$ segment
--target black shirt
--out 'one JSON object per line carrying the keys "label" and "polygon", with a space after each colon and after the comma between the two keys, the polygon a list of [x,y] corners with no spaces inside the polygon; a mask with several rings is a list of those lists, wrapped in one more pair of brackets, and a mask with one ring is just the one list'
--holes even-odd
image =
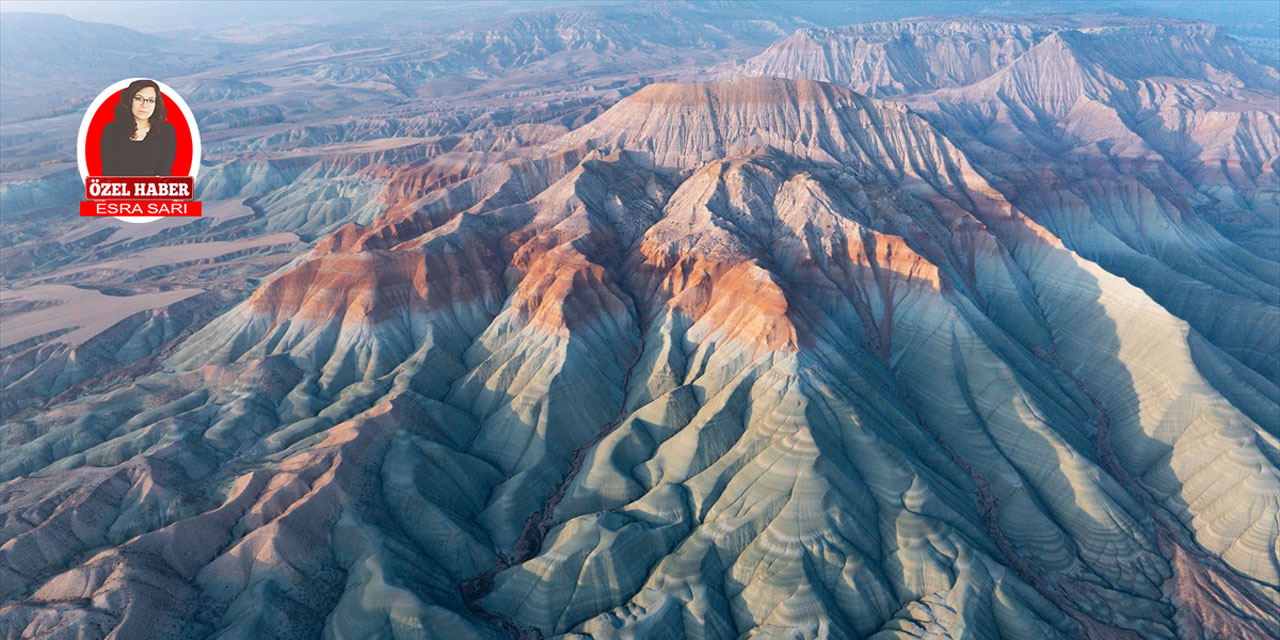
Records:
{"label": "black shirt", "polygon": [[166,122],[155,124],[142,141],[133,141],[129,139],[131,132],[128,125],[112,121],[104,127],[101,142],[102,173],[106,176],[171,176],[176,147],[176,139],[174,127]]}

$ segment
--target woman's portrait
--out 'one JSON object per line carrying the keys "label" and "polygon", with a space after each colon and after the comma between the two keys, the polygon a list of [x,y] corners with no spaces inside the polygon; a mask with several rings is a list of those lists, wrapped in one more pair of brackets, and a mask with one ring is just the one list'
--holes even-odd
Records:
{"label": "woman's portrait", "polygon": [[114,119],[103,127],[100,145],[102,174],[106,176],[171,176],[175,156],[176,144],[174,127],[166,120],[166,112],[158,85],[152,80],[140,79],[131,83],[123,91],[114,113]]}

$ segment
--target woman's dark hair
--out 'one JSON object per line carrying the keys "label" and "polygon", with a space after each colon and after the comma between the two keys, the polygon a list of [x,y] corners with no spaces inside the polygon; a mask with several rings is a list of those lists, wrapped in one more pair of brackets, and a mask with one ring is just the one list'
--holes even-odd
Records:
{"label": "woman's dark hair", "polygon": [[158,124],[166,121],[166,114],[160,89],[157,83],[148,79],[140,79],[134,81],[123,90],[114,112],[114,122],[122,126],[124,131],[128,132],[127,138],[132,138],[136,133],[137,124],[132,113],[132,103],[135,95],[143,88],[150,87],[154,89],[156,96],[156,101],[153,112],[149,119],[152,128]]}

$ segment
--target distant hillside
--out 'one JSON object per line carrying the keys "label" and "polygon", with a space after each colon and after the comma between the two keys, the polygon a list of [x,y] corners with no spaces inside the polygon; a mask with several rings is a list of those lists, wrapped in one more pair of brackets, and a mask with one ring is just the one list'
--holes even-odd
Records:
{"label": "distant hillside", "polygon": [[78,21],[64,16],[40,13],[2,13],[0,17],[0,120],[11,121],[52,114],[75,108],[91,100],[101,88],[126,77],[149,76],[162,80],[169,75],[188,72],[218,56],[218,48],[207,44],[196,44],[156,36],[113,25]]}

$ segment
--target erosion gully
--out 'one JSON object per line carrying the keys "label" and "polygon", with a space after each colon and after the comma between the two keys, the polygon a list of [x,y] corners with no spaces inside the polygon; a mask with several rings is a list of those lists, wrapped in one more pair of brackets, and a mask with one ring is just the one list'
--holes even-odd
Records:
{"label": "erosion gully", "polygon": [[[1174,630],[1187,640],[1203,638],[1206,630],[1216,637],[1230,637],[1242,640],[1273,640],[1264,624],[1229,608],[1223,602],[1249,602],[1255,612],[1274,619],[1280,619],[1280,608],[1250,583],[1216,557],[1203,550],[1180,523],[1158,506],[1150,492],[1122,466],[1111,442],[1111,418],[1105,406],[1090,387],[1063,365],[1056,352],[1040,352],[1036,356],[1068,377],[1093,406],[1095,431],[1091,439],[1103,469],[1127,490],[1144,509],[1162,554],[1176,573],[1161,588],[1172,604],[1190,599],[1194,612],[1182,619],[1184,626]],[[1142,640],[1138,632],[1100,621],[1087,614],[1071,599],[1069,587],[1094,588],[1067,576],[1049,576],[1026,561],[1008,540],[998,524],[999,502],[988,481],[933,430],[908,400],[904,389],[894,376],[900,397],[920,425],[957,466],[964,470],[975,484],[982,524],[1000,552],[1023,580],[1069,616],[1079,627],[1077,637],[1092,640]]]}
{"label": "erosion gully", "polygon": [[497,562],[486,571],[462,582],[460,586],[463,602],[471,613],[482,619],[496,623],[509,633],[514,640],[540,640],[543,636],[537,628],[523,627],[506,615],[485,610],[480,601],[492,591],[495,576],[502,571],[530,560],[540,551],[544,537],[553,525],[555,512],[581,467],[587,453],[605,437],[618,428],[629,414],[627,402],[627,389],[637,358],[625,373],[621,387],[623,396],[617,415],[590,439],[572,452],[569,469],[552,494],[543,505],[526,519],[521,534],[508,553],[499,553]]}
{"label": "erosion gully", "polygon": [[1178,600],[1186,601],[1193,610],[1183,621],[1192,627],[1177,630],[1185,638],[1199,638],[1214,635],[1251,640],[1270,640],[1275,636],[1260,622],[1233,608],[1228,603],[1248,604],[1251,612],[1280,621],[1280,606],[1260,592],[1256,585],[1243,577],[1219,558],[1203,549],[1184,525],[1165,510],[1157,507],[1158,503],[1147,488],[1120,463],[1111,439],[1111,418],[1102,402],[1090,387],[1063,365],[1055,351],[1047,355],[1046,360],[1070,378],[1081,393],[1089,399],[1097,414],[1094,422],[1096,429],[1092,441],[1102,467],[1136,498],[1148,515],[1159,548],[1174,570],[1174,575],[1161,586],[1164,593],[1176,606]]}

